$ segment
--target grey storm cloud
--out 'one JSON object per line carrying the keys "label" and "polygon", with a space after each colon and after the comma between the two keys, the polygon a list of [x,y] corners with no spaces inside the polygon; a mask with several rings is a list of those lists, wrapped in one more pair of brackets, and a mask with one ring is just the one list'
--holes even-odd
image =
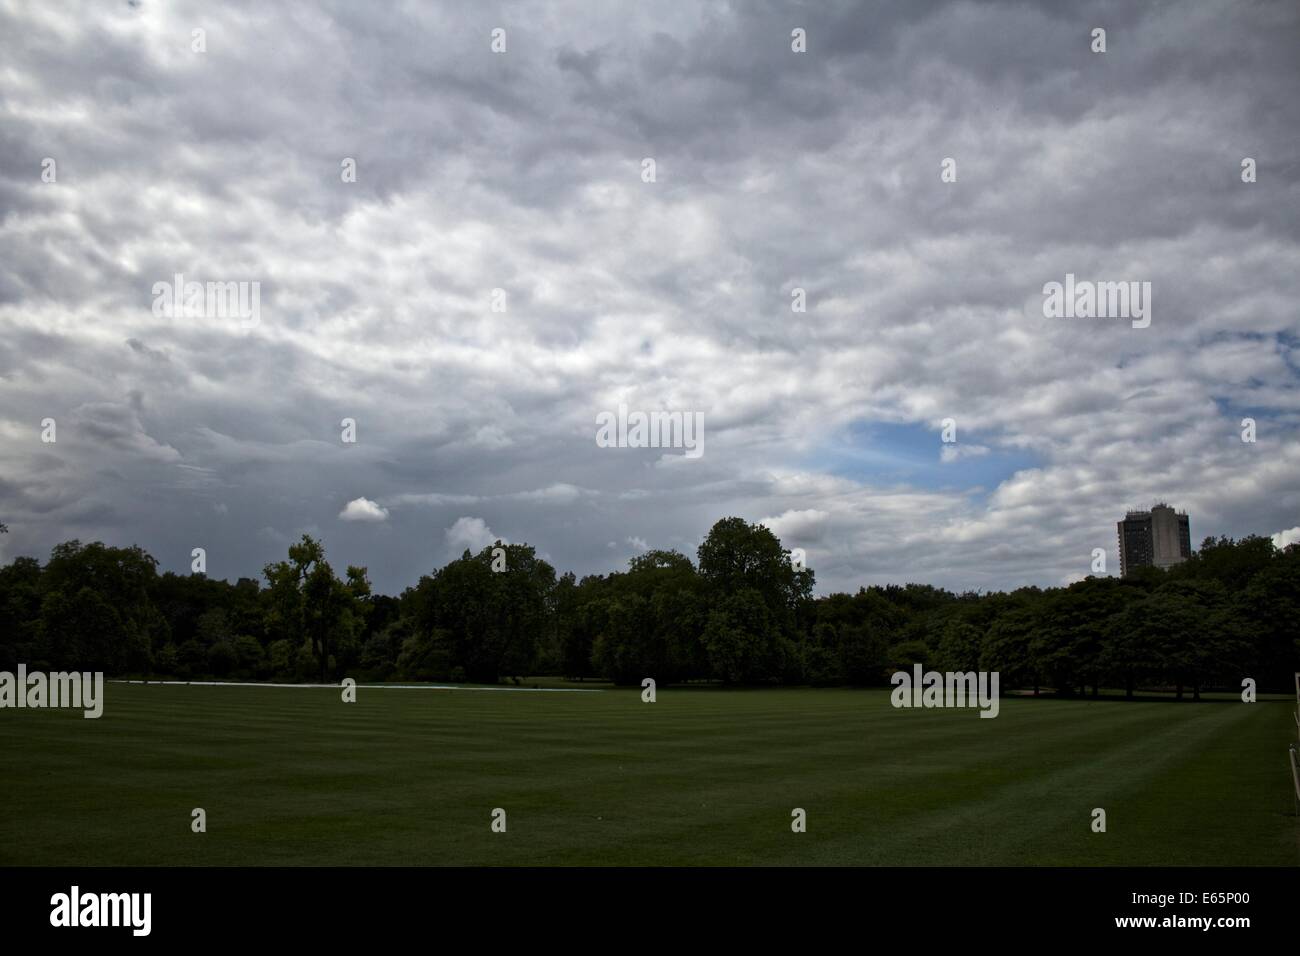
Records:
{"label": "grey storm cloud", "polygon": [[[214,576],[252,576],[300,533],[320,534],[336,563],[366,564],[380,590],[400,589],[462,549],[501,539],[533,543],[562,570],[607,571],[649,547],[693,551],[714,519],[733,514],[770,524],[816,570],[819,590],[914,579],[965,589],[1060,583],[1087,574],[1093,547],[1112,548],[1123,508],[1165,498],[1192,513],[1193,536],[1292,533],[1300,506],[1300,220],[1300,9],[1290,2],[1084,3],[431,3],[386,10],[353,3],[141,3],[0,4],[0,521],[0,557],[39,554],[68,537],[140,544],[175,571],[202,545]],[[1153,325],[1043,318],[1042,286],[1065,277],[1153,283]],[[595,445],[596,415],[619,407],[705,413],[706,454]],[[260,323],[156,314],[153,287],[179,274],[195,282],[259,282]],[[958,421],[959,445],[940,443],[941,421]],[[1245,416],[1258,420],[1258,443],[1238,439]],[[1258,182],[1241,182],[1242,158],[1256,159]],[[1107,52],[1089,50],[1093,28],[1107,29]],[[807,53],[790,51],[793,28],[807,30]],[[58,442],[40,440],[45,418],[58,422]],[[791,312],[792,290],[806,290],[807,312]],[[506,30],[506,53],[489,49],[495,27]],[[946,157],[956,159],[957,182],[939,179]],[[641,181],[644,158],[656,160],[656,182]]]}

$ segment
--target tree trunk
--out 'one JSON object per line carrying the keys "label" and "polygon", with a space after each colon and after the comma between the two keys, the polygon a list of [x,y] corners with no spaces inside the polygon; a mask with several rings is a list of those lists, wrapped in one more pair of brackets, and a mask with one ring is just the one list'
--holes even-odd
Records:
{"label": "tree trunk", "polygon": [[1094,699],[1099,697],[1099,688],[1098,684],[1094,683],[1093,688],[1092,695]]}
{"label": "tree trunk", "polygon": [[1040,688],[1038,684],[1036,683],[1033,690],[1033,697],[1039,697]]}
{"label": "tree trunk", "polygon": [[1177,699],[1182,701],[1184,694],[1184,685],[1180,680],[1177,685]]}
{"label": "tree trunk", "polygon": [[1194,701],[1200,702],[1200,685],[1199,680],[1194,684],[1193,689]]}

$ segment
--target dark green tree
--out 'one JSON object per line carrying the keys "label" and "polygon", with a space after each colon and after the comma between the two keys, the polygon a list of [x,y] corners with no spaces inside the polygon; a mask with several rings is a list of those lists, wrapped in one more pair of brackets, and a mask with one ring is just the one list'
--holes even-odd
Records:
{"label": "dark green tree", "polygon": [[716,596],[726,597],[747,589],[758,595],[779,627],[792,625],[794,612],[800,603],[811,598],[814,576],[810,569],[796,569],[792,564],[790,553],[767,527],[760,524],[748,524],[742,518],[732,517],[716,522],[698,549],[699,573]]}
{"label": "dark green tree", "polygon": [[723,680],[732,683],[745,683],[772,680],[782,675],[786,667],[786,654],[793,649],[775,626],[768,606],[760,592],[751,588],[743,588],[722,598],[710,613],[701,639],[712,671]]}
{"label": "dark green tree", "polygon": [[267,605],[267,630],[274,640],[286,640],[289,646],[290,664],[305,650],[316,659],[317,671],[322,682],[328,680],[335,649],[352,650],[364,625],[361,603],[370,593],[364,568],[348,567],[346,582],[337,578],[326,559],[323,545],[305,533],[299,542],[289,547],[287,560],[266,565],[263,572],[268,582]]}

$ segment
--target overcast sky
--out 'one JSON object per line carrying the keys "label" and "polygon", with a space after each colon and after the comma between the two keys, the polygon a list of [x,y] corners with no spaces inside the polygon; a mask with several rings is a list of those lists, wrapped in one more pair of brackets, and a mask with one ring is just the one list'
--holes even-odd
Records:
{"label": "overcast sky", "polygon": [[[805,548],[820,592],[904,580],[980,589],[1059,584],[1087,575],[1097,546],[1118,573],[1115,524],[1127,509],[1165,500],[1190,512],[1192,536],[1277,534],[1300,524],[1300,4],[1278,3],[401,3],[128,2],[83,4],[0,1],[0,522],[0,559],[36,555],[69,538],[145,546],[166,570],[189,571],[191,548],[204,547],[212,577],[256,576],[304,531],[322,537],[333,565],[366,564],[378,589],[392,594],[462,551],[501,539],[532,544],[561,571],[608,572],[648,547],[694,551],[714,520],[730,514],[769,524],[789,547]],[[619,407],[704,413],[704,451],[597,447],[596,416]],[[1082,280],[1151,282],[1151,320],[1043,317],[1043,286],[1070,273]],[[154,314],[154,283],[186,280],[259,282],[260,322]],[[1241,441],[1243,417],[1257,420],[1257,442]],[[806,29],[807,53],[791,51],[793,29]],[[1244,158],[1256,160],[1257,183],[1242,182]],[[957,443],[942,442],[943,419],[955,419]],[[792,311],[793,289],[806,290],[807,312]],[[356,420],[356,442],[342,441],[342,419]]]}

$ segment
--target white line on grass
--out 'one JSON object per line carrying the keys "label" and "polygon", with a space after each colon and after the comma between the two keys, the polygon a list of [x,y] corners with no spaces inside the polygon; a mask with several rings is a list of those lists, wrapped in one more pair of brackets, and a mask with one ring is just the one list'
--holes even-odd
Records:
{"label": "white line on grass", "polygon": [[[357,688],[372,689],[458,690],[484,691],[557,692],[590,693],[601,693],[602,689],[470,686],[421,684],[415,685],[372,684],[358,684]],[[342,684],[301,684],[250,682],[181,681],[110,680],[109,683],[148,685],[181,686],[248,687],[342,689]]]}

